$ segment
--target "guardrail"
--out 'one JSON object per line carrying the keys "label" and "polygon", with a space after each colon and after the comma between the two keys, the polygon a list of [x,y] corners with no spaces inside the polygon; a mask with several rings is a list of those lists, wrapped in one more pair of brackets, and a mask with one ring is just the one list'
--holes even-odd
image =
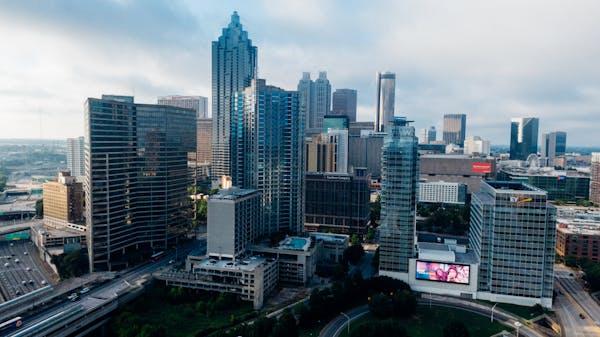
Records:
{"label": "guardrail", "polygon": [[13,317],[4,317],[9,316],[13,313],[8,312],[16,307],[20,307],[23,311],[33,307],[43,302],[40,296],[44,296],[51,292],[53,288],[51,285],[47,285],[47,286],[40,288],[21,296],[2,303],[0,305],[0,320],[8,319]]}

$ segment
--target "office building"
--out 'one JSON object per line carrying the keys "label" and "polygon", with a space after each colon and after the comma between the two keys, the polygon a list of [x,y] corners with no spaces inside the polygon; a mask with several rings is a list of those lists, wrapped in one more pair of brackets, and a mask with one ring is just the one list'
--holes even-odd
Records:
{"label": "office building", "polygon": [[348,173],[348,131],[344,129],[334,129],[330,128],[327,131],[307,139],[305,143],[306,153],[306,172],[331,172]]}
{"label": "office building", "polygon": [[402,117],[396,117],[388,131],[383,147],[382,160],[381,187],[381,224],[379,228],[380,234],[380,252],[379,275],[392,277],[408,282],[409,261],[415,254],[416,205],[417,205],[419,162],[417,147],[418,141],[415,135],[414,127],[410,126],[408,121]]}
{"label": "office building", "polygon": [[349,145],[348,162],[349,170],[356,168],[366,168],[369,175],[374,179],[380,178],[381,174],[381,158],[383,145],[384,141],[385,133],[376,133],[372,131],[367,132],[363,131],[362,135],[349,137]]}
{"label": "office building", "polygon": [[541,150],[541,157],[544,161],[546,165],[550,166],[554,166],[554,160],[559,156],[563,156],[566,152],[566,142],[567,136],[566,132],[558,131],[554,132],[546,133],[542,135]]}
{"label": "office building", "polygon": [[368,122],[360,121],[362,122],[349,122],[349,135],[352,136],[360,136],[362,131],[366,131],[373,132],[375,123],[370,121]]}
{"label": "office building", "polygon": [[346,173],[320,173],[308,172],[306,176],[305,217],[304,230],[311,232],[355,233],[362,234],[366,232],[370,211],[370,176],[366,175],[364,170],[356,170],[358,174],[353,175]]}
{"label": "office building", "polygon": [[530,154],[537,154],[538,148],[538,140],[539,118],[512,118],[511,123],[510,150],[510,160],[526,160]]}
{"label": "office building", "polygon": [[278,275],[280,284],[289,285],[303,286],[307,285],[314,275],[319,254],[320,247],[319,243],[309,237],[304,237],[288,236],[276,245],[272,245],[268,243],[257,244],[250,247],[250,251],[254,254],[276,260],[278,265]]}
{"label": "office building", "polygon": [[208,118],[201,119],[197,119],[196,133],[197,143],[197,155],[196,159],[197,163],[204,164],[211,164],[212,160],[212,130],[213,124],[212,119]]}
{"label": "office building", "polygon": [[462,147],[464,144],[466,132],[466,114],[445,114],[443,121],[443,141],[447,144],[454,144]]}
{"label": "office building", "polygon": [[431,203],[454,204],[464,204],[466,200],[467,188],[465,184],[439,181],[435,182],[419,182],[419,203]]}
{"label": "office building", "polygon": [[500,302],[531,306],[539,303],[546,308],[551,308],[553,295],[553,268],[555,260],[556,218],[556,210],[547,200],[547,192],[521,182],[502,182],[484,181],[479,192],[472,195],[469,238],[470,245],[480,262],[478,277],[478,298],[494,302]]}
{"label": "office building", "polygon": [[86,175],[84,182],[88,244],[91,271],[113,270],[130,266],[128,253],[146,254],[165,249],[169,243],[182,233],[190,218],[188,211],[189,200],[187,188],[191,182],[187,166],[187,153],[196,149],[196,114],[194,110],[169,106],[134,103],[133,97],[103,95],[102,99],[88,98],[85,105]]}
{"label": "office building", "polygon": [[208,118],[208,98],[201,96],[190,96],[172,95],[170,96],[164,96],[158,97],[157,104],[162,105],[166,105],[184,108],[195,110],[197,119],[204,119]]}
{"label": "office building", "polygon": [[600,205],[600,152],[596,152],[591,155],[591,173],[590,196],[590,201],[597,205]]}
{"label": "office building", "polygon": [[331,106],[331,87],[326,72],[319,72],[319,76],[315,81],[311,80],[309,72],[304,72],[302,78],[299,82],[297,88],[299,97],[300,107],[305,117],[305,125],[306,129],[323,129],[323,120],[326,115],[330,114]]}
{"label": "office building", "polygon": [[387,72],[382,73],[378,72],[377,75],[377,98],[376,113],[375,132],[387,132],[386,126],[393,124],[395,108],[395,73]]}
{"label": "office building", "polygon": [[212,133],[212,153],[211,174],[213,181],[219,180],[221,176],[232,176],[230,155],[233,150],[231,144],[232,109],[231,104],[234,94],[250,85],[251,80],[257,76],[257,48],[253,46],[247,32],[243,30],[238,13],[234,12],[227,27],[222,29],[222,34],[217,41],[212,41],[212,120],[213,124]]}
{"label": "office building", "polygon": [[465,155],[459,155],[427,154],[420,156],[420,180],[428,182],[435,182],[440,181],[462,183],[467,185],[467,193],[473,193],[479,191],[481,179],[495,179],[496,175],[496,161],[492,158],[478,158]]}
{"label": "office building", "polygon": [[208,204],[207,227],[207,253],[209,257],[234,259],[245,253],[248,247],[259,235],[261,216],[261,201],[260,192],[253,190],[245,190],[232,187],[227,189],[222,189],[216,194],[209,197]]}
{"label": "office building", "polygon": [[298,92],[285,90],[272,86],[268,86],[263,79],[252,81],[250,86],[234,95],[234,112],[232,124],[236,126],[232,131],[232,176],[234,185],[247,189],[257,189],[262,193],[263,225],[262,233],[266,235],[278,232],[288,232],[295,233],[301,230],[304,220],[303,210],[304,176],[304,120],[299,107]]}
{"label": "office building", "polygon": [[326,132],[330,129],[348,130],[349,128],[349,120],[347,116],[343,115],[326,115],[324,118],[323,127],[323,131]]}
{"label": "office building", "polygon": [[464,143],[464,147],[463,152],[465,155],[478,156],[489,156],[491,148],[490,142],[489,140],[485,140],[478,136],[470,136],[472,137],[467,137]]}
{"label": "office building", "polygon": [[79,137],[75,138],[67,138],[67,167],[70,172],[70,175],[76,177],[83,177],[85,174],[85,167],[84,144],[84,137]]}
{"label": "office building", "polygon": [[419,140],[419,144],[428,144],[436,141],[436,130],[434,126],[429,127],[431,128],[424,128],[419,130],[419,137],[418,135]]}
{"label": "office building", "polygon": [[43,184],[43,198],[44,218],[48,221],[56,221],[64,223],[82,223],[84,219],[84,195],[82,183],[76,181],[75,177],[71,175],[67,170],[63,172],[59,172],[57,181],[47,182]]}
{"label": "office building", "polygon": [[600,208],[564,206],[557,206],[557,226],[556,253],[563,259],[570,257],[578,259],[586,259],[600,263]]}
{"label": "office building", "polygon": [[498,171],[497,175],[497,179],[503,181],[520,181],[546,191],[548,200],[570,202],[574,202],[584,200],[588,200],[590,195],[590,176],[588,172],[573,170],[557,170],[547,167],[542,168],[532,167],[528,168],[505,166]]}
{"label": "office building", "polygon": [[357,104],[357,91],[353,89],[336,89],[332,95],[332,115],[342,115],[347,116],[350,122],[356,122]]}

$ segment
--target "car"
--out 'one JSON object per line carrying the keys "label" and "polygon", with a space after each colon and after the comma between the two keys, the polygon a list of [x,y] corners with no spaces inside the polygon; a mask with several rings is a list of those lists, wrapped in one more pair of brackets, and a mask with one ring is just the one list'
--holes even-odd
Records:
{"label": "car", "polygon": [[10,256],[5,257],[8,259],[12,259],[12,257]]}
{"label": "car", "polygon": [[569,273],[569,276],[573,277],[575,275],[573,273]]}
{"label": "car", "polygon": [[32,268],[28,267],[27,266],[26,271],[31,271],[31,269]]}
{"label": "car", "polygon": [[44,280],[42,280],[41,283],[42,285],[46,285],[48,283]]}
{"label": "car", "polygon": [[79,293],[82,294],[84,294],[90,291],[91,290],[87,287],[83,287],[85,288],[81,289]]}
{"label": "car", "polygon": [[15,259],[14,261],[15,263],[19,263],[21,261],[19,259]]}
{"label": "car", "polygon": [[28,252],[26,251],[22,254],[24,255],[28,255]]}
{"label": "car", "polygon": [[69,299],[70,301],[74,301],[73,302],[77,300],[79,296],[78,295],[77,293],[73,293],[71,294],[66,298]]}
{"label": "car", "polygon": [[11,265],[9,263],[5,263],[4,266],[4,267],[8,267]]}
{"label": "car", "polygon": [[26,285],[27,283],[28,282],[24,280],[20,282],[23,284],[21,285]]}
{"label": "car", "polygon": [[167,263],[171,264],[175,263],[175,260],[171,260]]}
{"label": "car", "polygon": [[586,318],[584,314],[582,313],[579,314],[580,319],[585,319]]}
{"label": "car", "polygon": [[29,280],[29,284],[34,284],[34,281],[33,280]]}
{"label": "car", "polygon": [[13,247],[15,245],[12,243],[10,243],[10,247]]}

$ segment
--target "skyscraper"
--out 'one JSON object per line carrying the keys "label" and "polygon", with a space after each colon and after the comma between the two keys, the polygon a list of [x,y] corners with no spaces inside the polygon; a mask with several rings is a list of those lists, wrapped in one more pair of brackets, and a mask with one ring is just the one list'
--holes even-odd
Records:
{"label": "skyscraper", "polygon": [[196,160],[198,163],[209,164],[212,162],[212,125],[213,127],[212,119],[208,118],[203,119],[197,119],[197,156]]}
{"label": "skyscraper", "polygon": [[250,86],[234,95],[233,105],[232,138],[233,149],[232,154],[232,176],[234,185],[247,189],[257,189],[262,193],[263,227],[261,231],[263,235],[282,231],[294,233],[301,230],[303,222],[304,154],[304,119],[301,113],[297,92],[266,85],[265,80],[260,79],[252,81]]}
{"label": "skyscraper", "polygon": [[548,133],[542,135],[541,152],[541,157],[545,160],[547,165],[554,166],[554,160],[557,156],[561,156],[565,154],[566,150],[566,142],[567,136],[566,132],[557,131]]}
{"label": "skyscraper", "polygon": [[592,153],[591,162],[591,174],[590,195],[590,201],[597,205],[600,205],[600,152]]}
{"label": "skyscraper", "polygon": [[538,138],[539,118],[513,118],[511,121],[510,155],[510,160],[526,160],[530,154],[537,154],[538,148]]}
{"label": "skyscraper", "polygon": [[432,142],[436,141],[436,130],[434,126],[429,127],[431,128],[424,128],[419,130],[419,136],[418,136],[420,145],[421,144],[428,144]]}
{"label": "skyscraper", "polygon": [[464,145],[464,154],[469,155],[478,155],[487,156],[490,154],[491,146],[489,140],[485,140],[478,136],[470,136],[465,140]]}
{"label": "skyscraper", "polygon": [[86,175],[84,181],[88,251],[91,271],[119,269],[130,265],[132,256],[142,253],[165,249],[170,241],[181,234],[181,229],[189,222],[188,209],[189,199],[187,188],[190,182],[187,165],[187,152],[196,150],[195,137],[196,114],[193,110],[169,106],[134,103],[133,97],[103,95],[101,99],[87,98],[85,109]]}
{"label": "skyscraper", "polygon": [[231,175],[231,161],[230,154],[232,150],[231,145],[231,117],[232,111],[231,104],[234,94],[250,85],[251,80],[257,76],[257,48],[252,45],[252,41],[248,37],[247,32],[243,30],[238,13],[234,12],[228,26],[222,30],[222,34],[217,41],[212,41],[212,117],[213,125],[212,168],[211,173],[213,180],[217,180],[224,175]]}
{"label": "skyscraper", "polygon": [[302,77],[298,84],[297,90],[298,90],[300,104],[300,108],[305,117],[305,127],[312,129],[323,128],[323,122],[324,116],[330,114],[331,104],[331,86],[327,77],[327,73],[323,71],[324,72],[319,72],[319,77],[314,81],[311,80],[309,72],[304,72]]}
{"label": "skyscraper", "polygon": [[67,138],[67,167],[70,172],[71,176],[79,177],[83,177],[85,174],[85,169],[84,162],[85,164],[84,149],[84,137],[79,137],[75,138]]}
{"label": "skyscraper", "polygon": [[443,141],[447,144],[455,144],[461,147],[464,145],[465,136],[466,132],[466,114],[444,114],[443,137]]}
{"label": "skyscraper", "polygon": [[356,122],[357,102],[357,91],[353,89],[336,89],[332,96],[332,114],[337,115],[344,115],[348,117],[350,122]]}
{"label": "skyscraper", "polygon": [[315,109],[315,101],[314,83],[310,76],[310,72],[303,72],[302,77],[297,86],[297,92],[298,90],[300,108],[301,112],[305,119],[305,128],[311,128],[315,125],[313,113]]}
{"label": "skyscraper", "polygon": [[306,151],[306,156],[305,160],[306,166],[306,171],[311,172],[331,172],[348,173],[348,129],[339,129],[331,128],[326,131],[314,136],[307,140],[305,145]]}
{"label": "skyscraper", "polygon": [[496,302],[505,302],[529,306],[540,304],[545,307],[551,307],[553,294],[553,269],[555,258],[555,209],[547,200],[547,192],[520,182],[504,182],[482,181],[480,192],[474,193],[472,197],[469,237],[470,245],[480,262],[478,277],[478,298]]}
{"label": "skyscraper", "polygon": [[415,241],[417,196],[419,171],[418,166],[418,144],[414,129],[404,117],[395,117],[384,142],[382,157],[381,190],[381,217],[380,236],[380,255],[379,274],[408,281],[409,258],[414,257],[414,247]]}
{"label": "skyscraper", "polygon": [[162,105],[167,105],[190,109],[196,111],[196,115],[198,119],[203,119],[208,118],[208,98],[201,96],[190,96],[172,95],[170,96],[164,96],[158,97],[157,104]]}
{"label": "skyscraper", "polygon": [[377,107],[375,129],[376,132],[384,132],[388,130],[385,128],[387,124],[392,124],[394,119],[395,99],[395,73],[387,72],[382,73],[378,72],[377,75]]}

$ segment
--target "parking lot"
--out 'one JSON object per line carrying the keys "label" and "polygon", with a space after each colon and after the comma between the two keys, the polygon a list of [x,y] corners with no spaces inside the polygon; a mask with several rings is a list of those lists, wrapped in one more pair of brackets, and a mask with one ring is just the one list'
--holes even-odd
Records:
{"label": "parking lot", "polygon": [[20,296],[49,284],[48,281],[40,271],[32,255],[36,253],[35,248],[32,242],[27,240],[17,240],[15,241],[8,241],[0,242],[0,291],[4,301],[13,299]]}

